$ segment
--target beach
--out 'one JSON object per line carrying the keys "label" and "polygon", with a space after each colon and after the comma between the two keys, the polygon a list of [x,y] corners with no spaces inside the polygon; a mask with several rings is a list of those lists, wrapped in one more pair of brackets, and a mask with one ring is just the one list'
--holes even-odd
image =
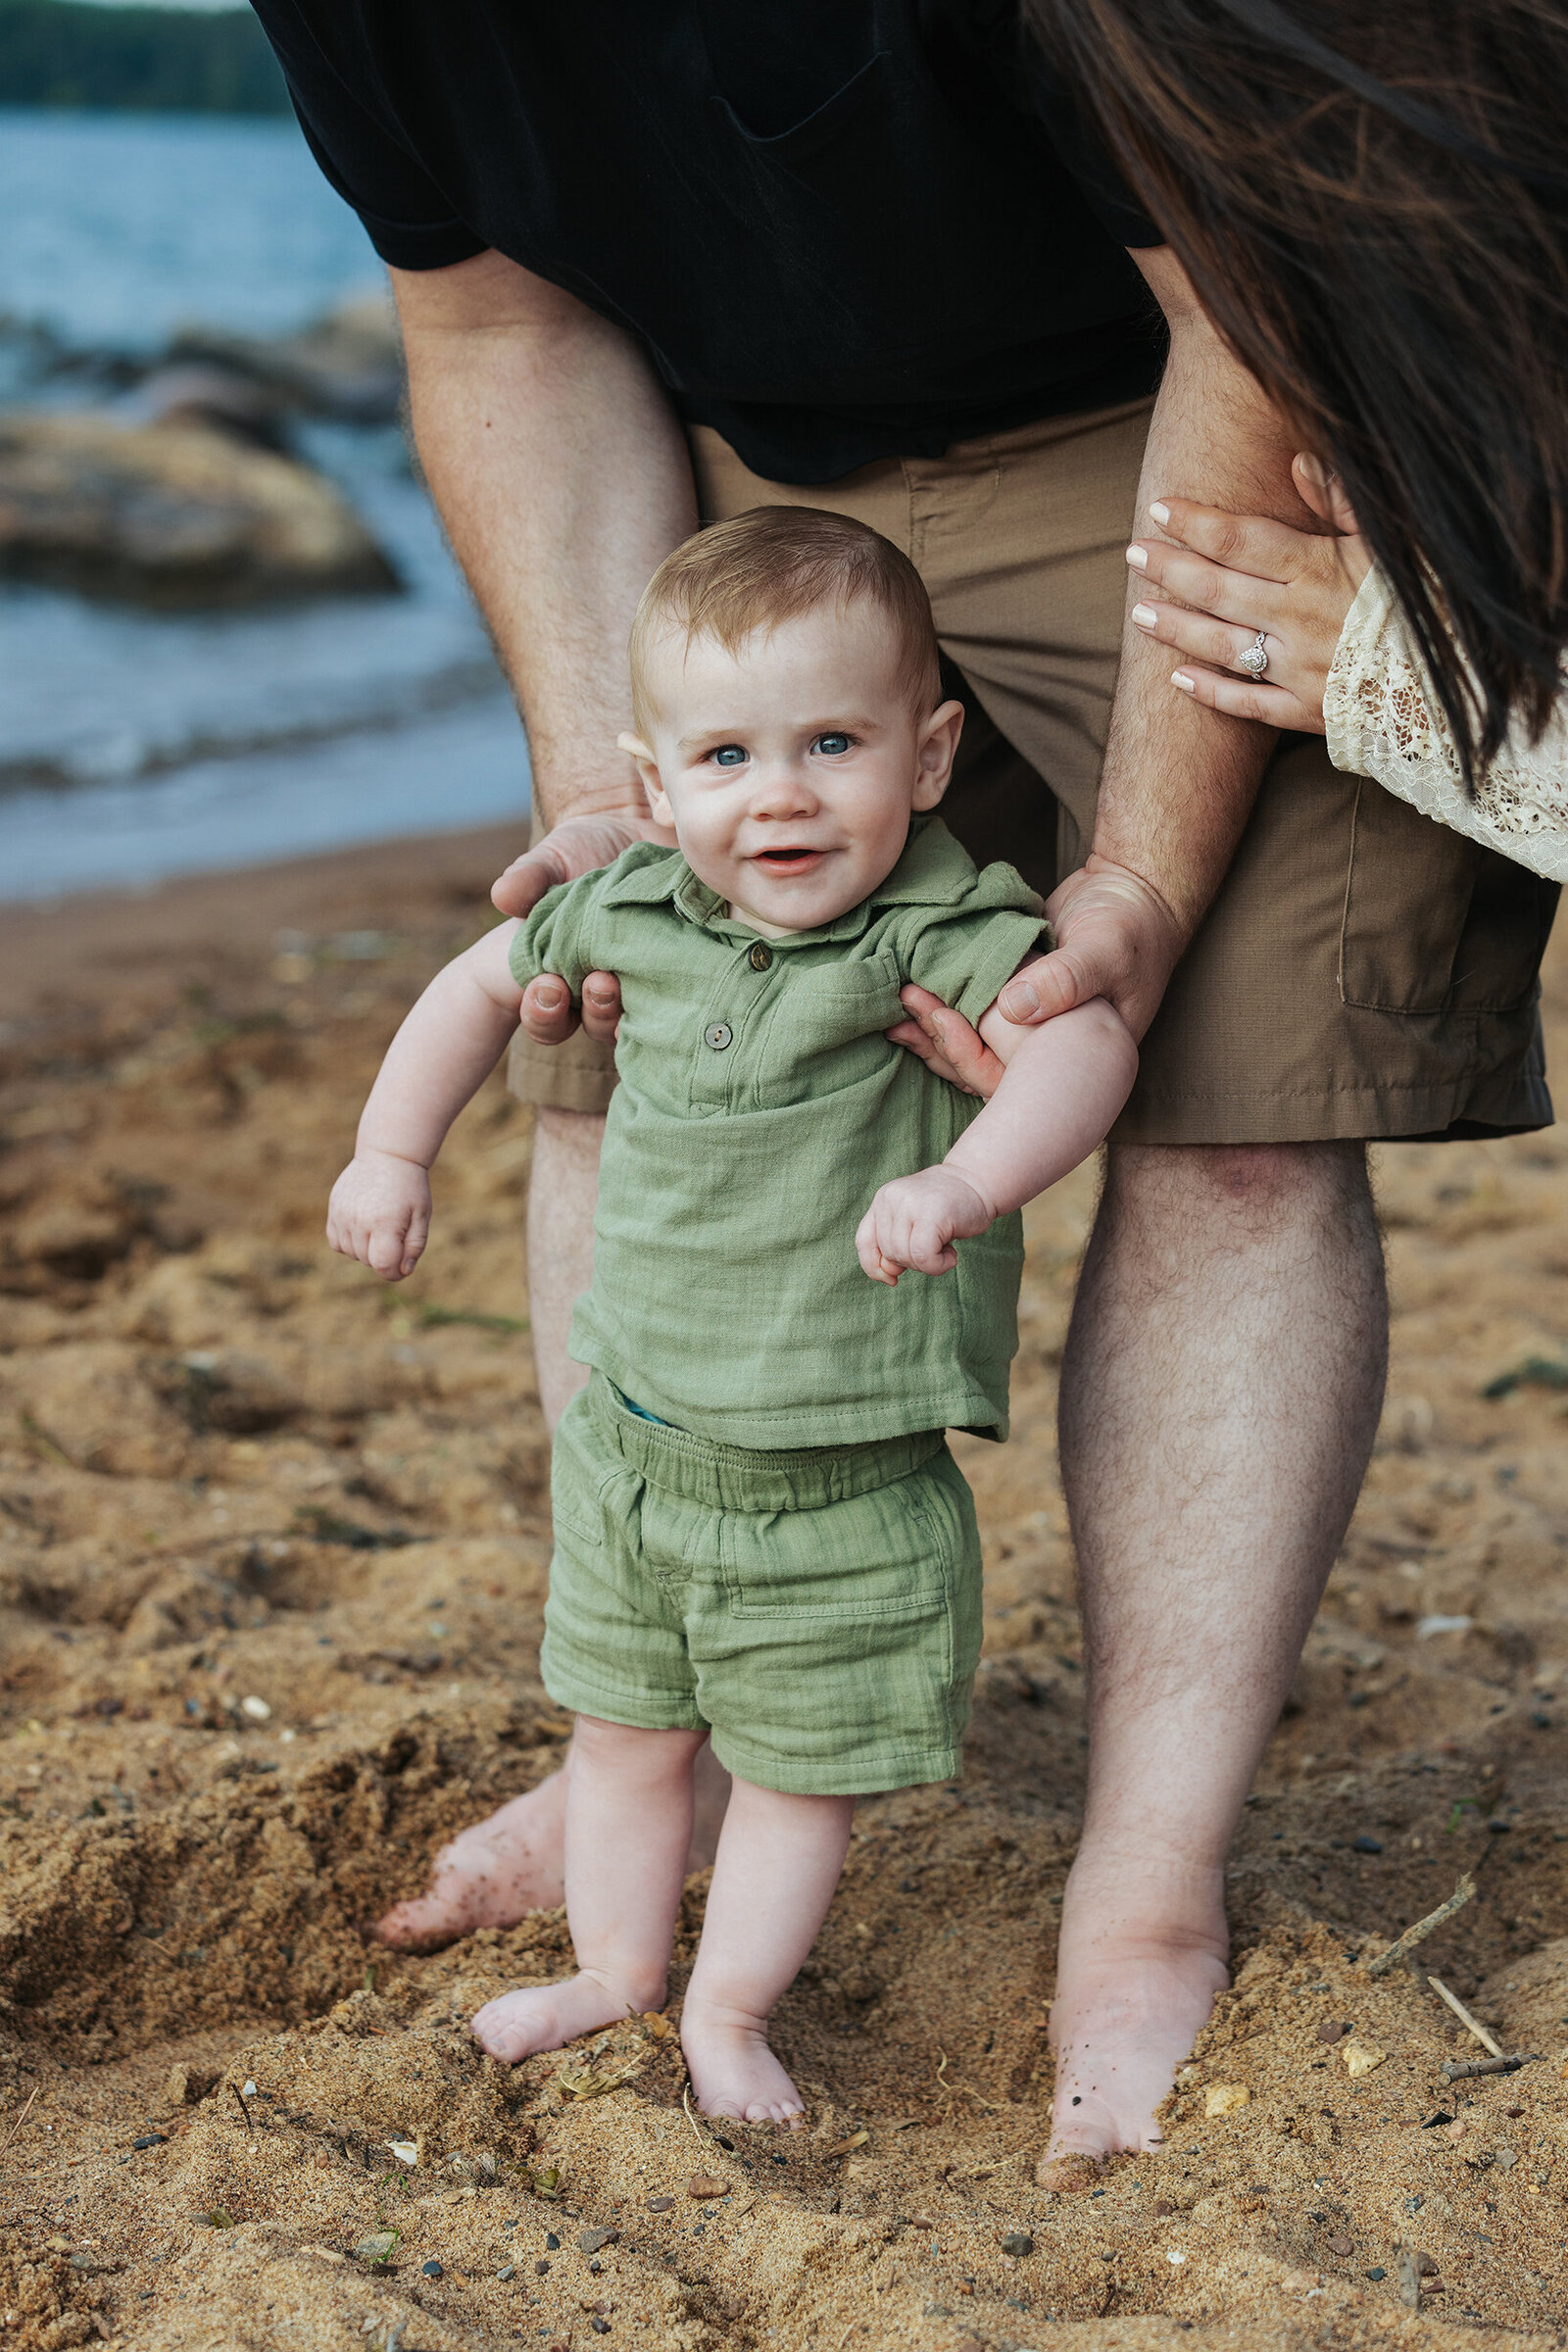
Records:
{"label": "beach", "polygon": [[[568,1730],[535,1676],[549,1548],[547,1451],[528,1348],[523,1233],[531,1120],[494,1078],[461,1120],[437,1172],[435,1241],[412,1281],[392,1291],[324,1250],[323,1208],[380,1051],[424,980],[492,918],[486,891],[520,837],[511,824],[6,912],[0,949],[0,2344],[478,2351],[505,2344],[1002,2352],[1004,2347],[1560,2346],[1568,2320],[1568,1133],[1382,1151],[1377,1167],[1396,1315],[1389,1401],[1370,1478],[1231,1855],[1236,1978],[1166,2107],[1161,2150],[1112,2163],[1096,2194],[1045,2195],[1033,2183],[1049,2104],[1053,1936],[1080,1820],[1085,1736],[1074,1565],[1052,1457],[1056,1375],[1097,1177],[1085,1168],[1032,1208],[1011,1443],[955,1442],[980,1501],[988,1637],[961,1782],[861,1803],[844,1885],[775,2031],[809,2101],[809,2130],[783,2139],[691,2115],[675,2031],[705,1888],[691,1881],[667,2010],[513,2071],[478,2055],[465,2021],[503,1985],[559,1974],[569,1950],[559,1911],[416,1958],[369,1943],[365,1923],[419,1885],[444,1838],[558,1766]],[[1469,1875],[1476,1892],[1418,1955],[1505,2051],[1532,2059],[1515,2073],[1445,2078],[1485,2047],[1415,1975],[1368,1963]],[[1568,1074],[1568,942],[1546,965],[1548,1047]]]}

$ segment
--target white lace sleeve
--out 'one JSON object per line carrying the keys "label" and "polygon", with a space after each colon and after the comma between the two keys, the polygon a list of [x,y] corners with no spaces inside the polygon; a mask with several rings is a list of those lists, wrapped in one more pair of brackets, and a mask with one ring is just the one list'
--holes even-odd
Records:
{"label": "white lace sleeve", "polygon": [[1568,690],[1540,743],[1530,746],[1521,728],[1511,735],[1471,799],[1465,794],[1456,748],[1440,708],[1428,689],[1424,667],[1386,579],[1370,569],[1347,616],[1325,689],[1324,714],[1330,759],[1337,769],[1371,778],[1429,816],[1554,881],[1568,881]]}

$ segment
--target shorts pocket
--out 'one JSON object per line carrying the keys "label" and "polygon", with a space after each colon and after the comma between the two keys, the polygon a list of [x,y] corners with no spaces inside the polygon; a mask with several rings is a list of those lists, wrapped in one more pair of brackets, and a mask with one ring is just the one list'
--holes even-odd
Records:
{"label": "shorts pocket", "polygon": [[1371,780],[1361,780],[1356,800],[1342,931],[1339,980],[1342,1002],[1357,1008],[1412,1014],[1510,1012],[1532,996],[1555,903],[1556,888],[1470,839],[1435,822]]}
{"label": "shorts pocket", "polygon": [[558,1427],[551,1459],[551,1497],[552,1523],[557,1539],[570,1535],[573,1548],[599,1550],[604,1548],[604,1517],[599,1499],[608,1475],[618,1464],[605,1461],[602,1447],[595,1443],[596,1427],[586,1390],[571,1400]]}
{"label": "shorts pocket", "polygon": [[919,1619],[945,1609],[956,1558],[953,1514],[928,1494],[925,1470],[873,1492],[811,1510],[727,1515],[721,1529],[722,1573],[732,1616],[745,1619],[806,1618],[843,1623]]}

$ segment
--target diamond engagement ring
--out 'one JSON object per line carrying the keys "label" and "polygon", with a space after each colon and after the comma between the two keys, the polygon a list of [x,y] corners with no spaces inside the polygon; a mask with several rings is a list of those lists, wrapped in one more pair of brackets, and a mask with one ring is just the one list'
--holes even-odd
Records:
{"label": "diamond engagement ring", "polygon": [[1256,634],[1253,643],[1235,657],[1233,666],[1254,679],[1261,678],[1269,668],[1269,658],[1266,648],[1265,631],[1259,630]]}

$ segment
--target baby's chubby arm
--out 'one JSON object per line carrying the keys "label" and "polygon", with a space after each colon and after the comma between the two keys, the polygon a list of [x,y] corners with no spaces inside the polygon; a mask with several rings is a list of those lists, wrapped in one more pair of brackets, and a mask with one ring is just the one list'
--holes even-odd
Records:
{"label": "baby's chubby arm", "polygon": [[394,1282],[412,1272],[426,1244],[430,1218],[429,1169],[454,1119],[487,1077],[515,1029],[522,991],[510,970],[509,950],[518,922],[501,923],[440,972],[413,1006],[389,1048],[360,1120],[355,1155],[333,1187],[325,1230],[330,1247]]}
{"label": "baby's chubby arm", "polygon": [[1106,999],[1097,999],[1039,1027],[1013,1024],[993,1004],[978,1023],[980,1036],[1005,1065],[1002,1081],[986,1105],[940,1165],[883,1185],[856,1233],[861,1267],[870,1278],[894,1286],[906,1268],[936,1276],[956,1265],[955,1240],[982,1234],[998,1216],[1021,1206],[1072,1169],[1103,1140],[1131,1091],[1139,1055],[1132,1034]]}

